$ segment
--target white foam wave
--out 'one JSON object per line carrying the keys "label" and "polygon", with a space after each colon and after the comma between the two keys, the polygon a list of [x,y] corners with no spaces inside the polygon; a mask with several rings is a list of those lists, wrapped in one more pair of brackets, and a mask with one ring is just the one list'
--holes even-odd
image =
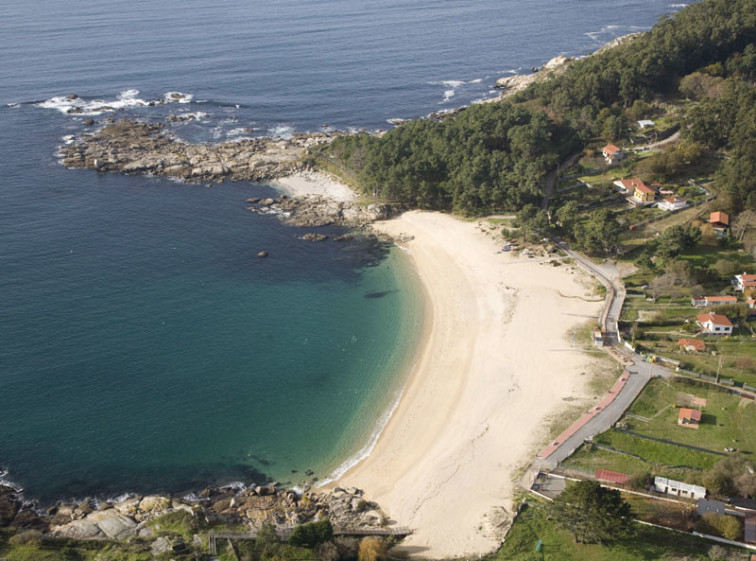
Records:
{"label": "white foam wave", "polygon": [[251,131],[249,129],[242,127],[237,127],[226,132],[226,136],[230,138],[235,137],[239,137],[247,134]]}
{"label": "white foam wave", "polygon": [[479,78],[470,81],[467,83],[473,84],[477,84],[482,82],[483,80],[483,78]]}
{"label": "white foam wave", "polygon": [[382,433],[401,402],[404,392],[403,388],[392,405],[381,417],[376,428],[370,437],[366,445],[353,456],[349,458],[334,470],[324,481],[320,482],[317,486],[319,488],[338,480],[343,477],[345,473],[368,457],[373,451]]}
{"label": "white foam wave", "polygon": [[61,139],[65,144],[66,145],[70,145],[74,143],[75,141],[75,136],[73,135],[66,135],[61,138]]}
{"label": "white foam wave", "polygon": [[274,127],[269,128],[268,131],[272,137],[284,138],[285,139],[291,138],[294,132],[293,126],[281,124]]}
{"label": "white foam wave", "polygon": [[0,485],[6,486],[11,488],[18,492],[22,492],[23,488],[8,478],[9,472],[7,469],[0,468]]}
{"label": "white foam wave", "polygon": [[597,31],[583,33],[594,41],[603,45],[607,42],[607,36],[609,36],[611,40],[620,37],[624,35],[641,31],[645,31],[649,29],[649,27],[633,26],[607,25]]}
{"label": "white foam wave", "polygon": [[680,3],[676,3],[678,4],[671,4],[667,7],[671,8],[676,9],[681,9],[686,7],[690,4]]}
{"label": "white foam wave", "polygon": [[164,99],[165,103],[181,103],[183,104],[190,103],[193,98],[193,94],[189,94],[177,91],[169,91],[164,94]]}
{"label": "white foam wave", "polygon": [[446,86],[453,88],[457,88],[464,84],[465,83],[464,81],[456,80],[448,80],[440,82],[441,85]]}
{"label": "white foam wave", "polygon": [[449,90],[444,91],[444,97],[442,103],[445,103],[450,101],[455,95],[456,91],[453,89]]}
{"label": "white foam wave", "polygon": [[10,108],[17,108],[21,105],[18,103],[14,102],[11,102],[6,104],[6,106]]}
{"label": "white foam wave", "polygon": [[113,100],[101,99],[93,99],[87,100],[76,95],[56,96],[35,105],[38,107],[57,110],[63,114],[74,115],[95,116],[106,112],[110,112],[137,107],[144,107],[172,103],[189,103],[193,96],[179,92],[167,92],[163,99],[148,101],[139,97],[140,91],[136,89],[128,89],[121,92]]}

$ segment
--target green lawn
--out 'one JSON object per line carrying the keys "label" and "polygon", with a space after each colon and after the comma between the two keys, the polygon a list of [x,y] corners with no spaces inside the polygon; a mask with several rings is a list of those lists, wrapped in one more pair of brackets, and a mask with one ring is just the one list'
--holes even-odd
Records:
{"label": "green lawn", "polygon": [[[530,505],[521,512],[501,548],[494,554],[485,559],[492,561],[669,561],[683,559],[687,555],[691,559],[708,559],[706,554],[712,543],[690,536],[639,525],[635,536],[623,539],[607,546],[576,544],[570,534],[557,529],[547,520],[542,504],[530,500]],[[542,547],[540,552],[536,552],[536,546],[540,538]]]}
{"label": "green lawn", "polygon": [[[705,448],[720,452],[726,447],[733,447],[749,454],[756,451],[756,403],[744,400],[708,385],[700,387],[674,380],[668,385],[664,380],[652,380],[627,412],[652,419],[646,422],[633,418],[625,418],[629,429],[639,433]],[[679,394],[688,394],[707,399],[707,405],[703,408],[702,422],[699,429],[691,429],[677,425],[678,409],[675,405]]]}
{"label": "green lawn", "polygon": [[594,441],[612,448],[637,455],[652,464],[661,464],[674,467],[686,467],[706,470],[711,468],[722,457],[673,445],[645,439],[617,431],[613,429],[595,437]]}

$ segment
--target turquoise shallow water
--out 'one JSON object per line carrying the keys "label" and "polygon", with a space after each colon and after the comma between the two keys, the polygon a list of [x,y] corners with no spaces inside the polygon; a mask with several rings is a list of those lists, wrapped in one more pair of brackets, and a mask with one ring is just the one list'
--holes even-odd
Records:
{"label": "turquoise shallow water", "polygon": [[[65,170],[53,155],[64,137],[85,130],[84,120],[129,117],[161,121],[167,114],[202,113],[200,121],[169,125],[174,134],[189,140],[218,141],[244,136],[320,129],[322,122],[339,129],[388,127],[388,119],[417,117],[489,96],[496,78],[544,63],[556,54],[581,55],[622,34],[649,28],[663,14],[681,7],[653,0],[477,1],[383,0],[363,5],[343,0],[230,0],[220,3],[192,0],[73,3],[7,0],[0,21],[0,236],[0,467],[31,496],[43,499],[136,491],[183,491],[225,481],[257,482],[268,477],[295,484],[309,468],[322,478],[362,449],[394,402],[405,375],[423,313],[417,279],[398,254],[377,246],[303,242],[299,231],[243,210],[247,197],[271,194],[263,185],[188,186],[161,180]],[[67,114],[59,97],[76,92],[86,110],[106,104],[120,111]],[[179,90],[192,96],[190,103],[142,107],[137,104]],[[255,256],[261,249],[271,253],[264,261]]]}

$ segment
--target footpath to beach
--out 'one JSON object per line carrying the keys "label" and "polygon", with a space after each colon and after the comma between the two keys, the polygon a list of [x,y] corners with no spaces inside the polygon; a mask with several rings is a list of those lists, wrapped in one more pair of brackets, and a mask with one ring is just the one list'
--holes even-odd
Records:
{"label": "footpath to beach", "polygon": [[416,530],[403,544],[404,549],[419,556],[438,558],[486,553],[495,549],[512,514],[515,472],[529,463],[545,438],[549,418],[563,409],[565,400],[588,397],[587,383],[596,361],[571,347],[570,330],[584,326],[602,307],[591,292],[595,282],[579,268],[499,252],[501,242],[484,226],[440,213],[412,211],[394,220],[378,223],[377,228],[395,237],[414,237],[406,245],[427,293],[428,318],[419,356],[399,406],[371,455],[351,470],[337,483],[361,487],[397,522]]}

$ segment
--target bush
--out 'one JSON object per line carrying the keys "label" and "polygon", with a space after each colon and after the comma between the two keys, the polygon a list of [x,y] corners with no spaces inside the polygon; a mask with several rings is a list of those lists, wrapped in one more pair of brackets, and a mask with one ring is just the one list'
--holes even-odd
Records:
{"label": "bush", "polygon": [[701,519],[697,521],[695,527],[697,531],[707,534],[716,535],[731,540],[738,540],[742,534],[742,528],[741,523],[736,517],[724,514],[709,513],[704,515]]}
{"label": "bush", "polygon": [[639,472],[632,475],[630,477],[627,481],[627,485],[632,489],[637,490],[648,490],[652,484],[654,479],[653,475],[647,471]]}
{"label": "bush", "polygon": [[323,542],[330,541],[333,536],[333,529],[329,519],[324,519],[319,521],[305,524],[295,527],[289,539],[290,545],[312,548],[318,544]]}
{"label": "bush", "polygon": [[9,543],[15,545],[21,545],[40,546],[42,542],[42,533],[37,530],[26,530],[10,537]]}
{"label": "bush", "polygon": [[358,557],[358,561],[378,561],[384,558],[386,553],[386,545],[384,541],[375,537],[365,537],[360,543]]}

